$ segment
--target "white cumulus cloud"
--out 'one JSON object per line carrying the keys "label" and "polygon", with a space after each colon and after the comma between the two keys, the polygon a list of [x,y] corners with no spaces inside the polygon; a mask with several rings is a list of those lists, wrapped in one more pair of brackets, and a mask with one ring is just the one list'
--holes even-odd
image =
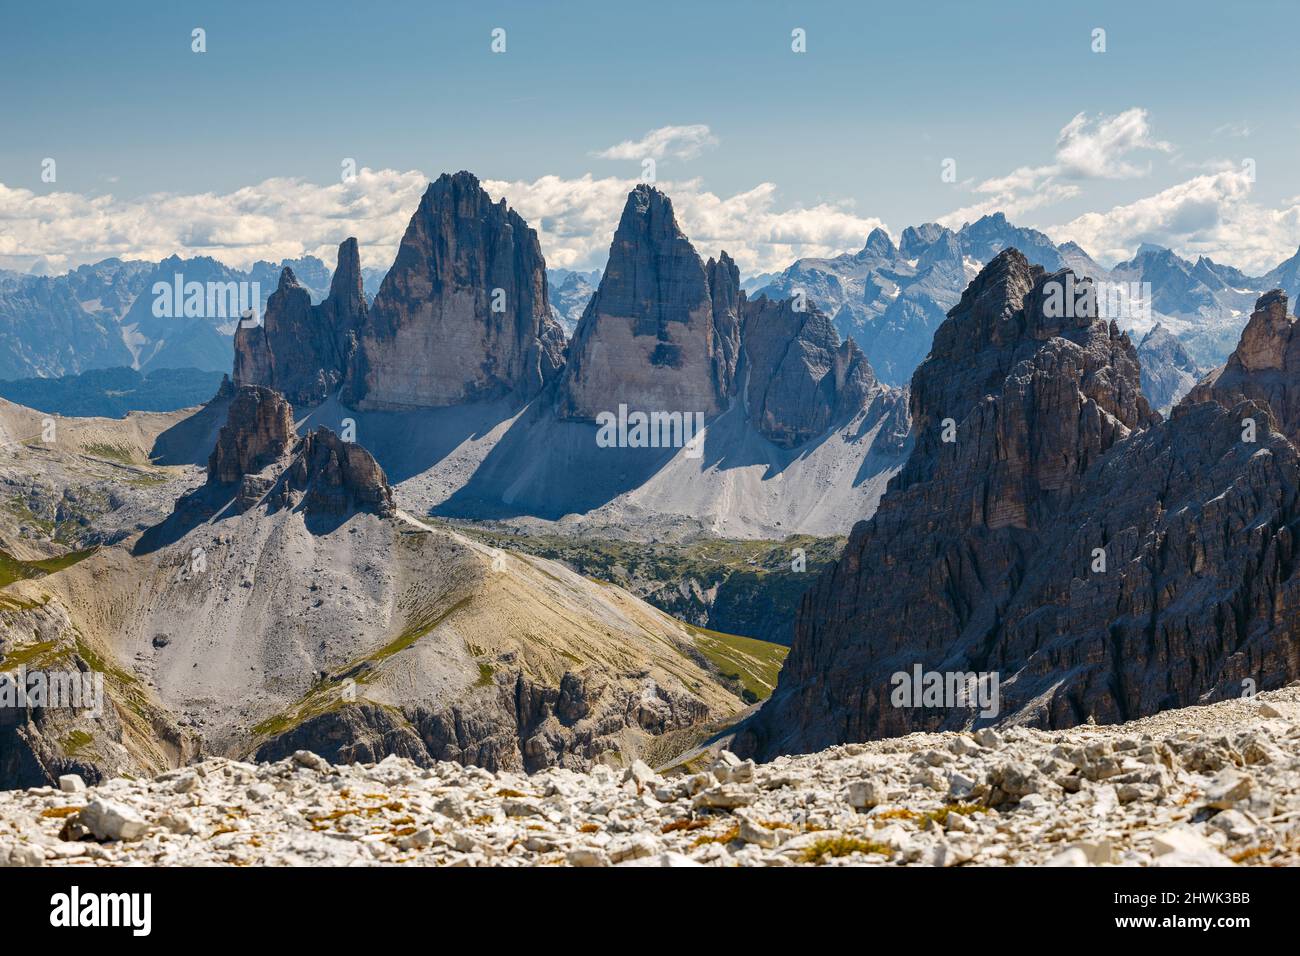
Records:
{"label": "white cumulus cloud", "polygon": [[990,213],[1000,211],[1012,218],[1081,195],[1078,181],[1093,179],[1134,179],[1147,175],[1151,167],[1133,162],[1130,155],[1140,152],[1171,152],[1172,144],[1153,138],[1147,110],[1135,107],[1116,115],[1089,118],[1086,113],[1077,113],[1057,134],[1053,162],[1036,166],[1022,166],[1005,175],[986,179],[970,187],[981,198],[940,218],[940,223],[956,227]]}
{"label": "white cumulus cloud", "polygon": [[718,140],[712,133],[709,126],[702,124],[665,126],[650,131],[638,140],[627,140],[591,154],[597,158],[612,160],[627,160],[640,161],[646,158],[662,159],[666,157],[687,160],[695,158],[705,150],[718,144]]}
{"label": "white cumulus cloud", "polygon": [[1191,259],[1201,254],[1251,273],[1264,273],[1295,252],[1300,236],[1300,196],[1287,200],[1276,210],[1249,201],[1254,182],[1252,173],[1244,167],[1232,167],[1198,176],[1141,199],[1101,212],[1086,213],[1068,222],[1044,229],[1055,241],[1074,240],[1107,265],[1130,257],[1143,241],[1169,247]]}
{"label": "white cumulus cloud", "polygon": [[[349,235],[358,237],[363,266],[385,268],[391,265],[405,228],[431,177],[422,171],[364,170],[350,182],[325,185],[279,177],[227,193],[155,194],[128,199],[63,192],[41,194],[0,184],[0,268],[55,273],[109,257],[158,260],[170,255],[209,256],[242,269],[262,258],[273,262],[312,253],[332,267],[337,244]],[[783,268],[798,257],[828,255],[860,247],[880,219],[859,216],[848,206],[825,203],[804,207],[781,207],[776,186],[768,182],[728,196],[705,189],[698,180],[659,183],[673,201],[680,223],[705,258],[725,248],[747,274]],[[548,265],[573,268],[602,268],[626,198],[637,180],[587,175],[575,178],[546,176],[533,180],[483,182],[494,199],[505,198],[537,231]]]}

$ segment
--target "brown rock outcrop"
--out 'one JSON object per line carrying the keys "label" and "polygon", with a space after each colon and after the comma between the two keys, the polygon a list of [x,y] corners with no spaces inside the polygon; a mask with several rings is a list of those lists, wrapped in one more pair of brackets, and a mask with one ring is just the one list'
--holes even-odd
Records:
{"label": "brown rock outcrop", "polygon": [[529,400],[557,375],[563,363],[564,333],[550,312],[544,264],[536,234],[503,200],[494,204],[471,173],[445,174],[429,186],[409,224],[396,257],[361,328],[342,399],[355,407],[392,409],[445,406],[490,399]]}
{"label": "brown rock outcrop", "polygon": [[1292,441],[1300,441],[1300,338],[1295,317],[1288,314],[1288,296],[1279,288],[1262,295],[1241,335],[1238,346],[1223,366],[1215,370],[1193,388],[1182,401],[1186,405],[1212,400],[1229,407],[1248,399],[1269,406]]}
{"label": "brown rock outcrop", "polygon": [[[1010,249],[987,265],[937,332],[931,354],[912,379],[916,448],[869,521],[856,526],[840,560],[802,599],[792,649],[773,697],[742,732],[738,746],[761,757],[811,750],[837,743],[1008,719],[1048,727],[1129,719],[1159,710],[1276,687],[1300,676],[1297,553],[1293,530],[1300,519],[1300,469],[1295,448],[1259,405],[1186,404],[1162,423],[1141,396],[1134,348],[1112,324],[1083,317],[1050,318],[1044,287],[1054,280]],[[919,668],[923,675],[993,675],[1000,689],[995,715],[967,701],[945,699],[909,707],[893,694]],[[1259,417],[1256,443],[1243,442],[1240,418]]]}
{"label": "brown rock outcrop", "polygon": [[260,471],[286,454],[296,440],[292,408],[281,394],[267,387],[255,385],[243,385],[238,388],[231,401],[226,424],[222,427],[208,464],[208,482],[227,484],[241,480],[244,476]]}
{"label": "brown rock outcrop", "polygon": [[386,518],[396,513],[392,492],[383,471],[369,452],[359,445],[345,441],[327,427],[320,426],[301,440],[294,459],[285,472],[286,487],[302,494],[301,505],[308,513],[343,514],[360,509]]}

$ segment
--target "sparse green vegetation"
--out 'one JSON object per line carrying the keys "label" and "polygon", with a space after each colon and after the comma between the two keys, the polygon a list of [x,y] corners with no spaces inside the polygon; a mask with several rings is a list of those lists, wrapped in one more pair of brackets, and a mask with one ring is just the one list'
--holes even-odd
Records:
{"label": "sparse green vegetation", "polygon": [[136,464],[140,463],[133,450],[126,446],[106,443],[88,443],[81,446],[83,451],[93,456],[118,461],[125,464]]}
{"label": "sparse green vegetation", "polygon": [[723,675],[741,684],[744,698],[751,703],[766,699],[774,690],[778,673],[790,649],[786,646],[756,639],[727,634],[687,625],[694,634],[696,646]]}
{"label": "sparse green vegetation", "polygon": [[803,863],[820,863],[824,857],[845,857],[857,853],[891,856],[893,851],[887,845],[850,837],[838,836],[819,840],[804,849],[800,858]]}
{"label": "sparse green vegetation", "polygon": [[[363,658],[349,663],[316,683],[294,706],[283,712],[272,716],[253,726],[252,733],[258,737],[274,737],[312,718],[341,708],[350,702],[343,698],[341,687],[344,680],[351,679],[360,685],[367,683],[374,678],[378,665],[390,657],[411,646],[468,603],[471,599],[467,596],[443,611],[425,608],[409,616],[402,632],[394,640]],[[484,665],[479,666],[479,684],[484,681]],[[488,683],[492,672],[488,666]]]}
{"label": "sparse green vegetation", "polygon": [[4,653],[0,660],[0,667],[7,671],[42,661],[46,655],[50,654],[56,650],[58,642],[54,640],[50,640],[22,646]]}
{"label": "sparse green vegetation", "polygon": [[66,569],[95,553],[96,547],[78,551],[72,551],[54,557],[24,561],[16,558],[7,552],[0,550],[0,587],[6,586],[16,581],[37,578]]}
{"label": "sparse green vegetation", "polygon": [[77,730],[70,733],[60,741],[61,748],[66,756],[73,757],[78,756],[82,751],[93,743],[93,737],[89,732]]}
{"label": "sparse green vegetation", "polygon": [[[596,584],[617,584],[678,619],[724,632],[769,640],[786,641],[799,599],[819,572],[837,558],[847,539],[840,537],[821,538],[795,534],[782,540],[718,539],[711,538],[681,542],[645,542],[554,534],[520,534],[492,527],[444,522],[426,517],[427,524],[448,526],[489,546],[561,561]],[[792,566],[796,548],[804,553],[807,569],[795,572]]]}

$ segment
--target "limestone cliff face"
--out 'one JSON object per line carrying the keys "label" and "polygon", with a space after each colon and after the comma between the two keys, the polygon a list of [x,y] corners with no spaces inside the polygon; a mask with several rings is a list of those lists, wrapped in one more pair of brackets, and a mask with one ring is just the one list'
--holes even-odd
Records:
{"label": "limestone cliff face", "polygon": [[[632,410],[699,412],[711,417],[724,408],[735,370],[739,334],[738,309],[742,300],[735,265],[725,255],[707,267],[677,224],[670,199],[655,188],[641,184],[630,193],[612,243],[608,263],[597,290],[577,326],[555,404],[560,417],[589,420],[624,403]],[[710,281],[718,288],[716,305]]]}
{"label": "limestone cliff face", "polygon": [[471,173],[445,174],[429,186],[409,224],[393,266],[387,274],[360,332],[342,397],[354,407],[391,409],[446,406],[487,399],[529,400],[557,375],[563,363],[563,331],[551,316],[543,260],[536,234],[503,200],[494,204]]}
{"label": "limestone cliff face", "polygon": [[339,389],[352,357],[357,331],[364,324],[367,312],[356,240],[351,237],[340,245],[329,295],[320,305],[312,306],[308,291],[299,283],[291,268],[283,268],[277,290],[270,296],[262,325],[237,329],[235,337],[234,383],[266,386],[280,391],[292,402],[308,406],[318,403]]}
{"label": "limestone cliff face", "polygon": [[1244,399],[1251,399],[1270,409],[1292,441],[1300,441],[1300,338],[1295,317],[1288,314],[1288,297],[1281,289],[1271,291],[1260,297],[1235,349],[1224,366],[1214,371],[1192,389],[1182,402],[1187,405],[1212,400],[1229,407]]}
{"label": "limestone cliff face", "polygon": [[784,448],[793,448],[824,432],[831,424],[848,420],[869,403],[876,392],[882,391],[865,356],[851,339],[841,342],[829,318],[815,308],[796,312],[793,300],[772,301],[763,296],[746,304],[743,336],[746,376],[746,403],[752,423],[765,437]]}
{"label": "limestone cliff face", "polygon": [[701,412],[709,418],[739,396],[745,403],[750,424],[765,437],[786,449],[802,445],[837,423],[847,422],[878,398],[890,397],[891,414],[905,415],[897,399],[902,392],[881,387],[864,355],[851,340],[842,342],[829,319],[817,310],[796,311],[792,300],[747,299],[739,287],[739,269],[725,251],[704,263],[677,224],[669,199],[653,187],[640,185],[629,195],[600,285],[576,329],[555,405],[560,417],[590,420],[625,403],[630,410]]}
{"label": "limestone cliff face", "polygon": [[221,428],[217,443],[209,459],[208,476],[209,483],[227,484],[241,480],[244,476],[258,472],[287,453],[296,440],[292,408],[283,395],[267,387],[255,385],[244,385],[237,388],[229,408],[227,423]]}
{"label": "limestone cliff face", "polygon": [[[1048,317],[1044,286],[1054,280],[1010,249],[987,265],[937,332],[930,357],[914,374],[911,393],[916,446],[871,520],[855,527],[841,559],[805,594],[796,623],[793,645],[774,696],[741,735],[741,748],[765,757],[852,741],[1000,719],[1054,727],[1129,719],[1162,709],[1239,695],[1248,678],[1262,691],[1300,677],[1295,534],[1300,520],[1300,474],[1295,447],[1256,403],[1185,402],[1167,423],[1151,412],[1139,389],[1139,371],[1132,343],[1104,320]],[[995,719],[953,700],[931,707],[896,706],[894,674],[922,672],[998,674],[1001,706]],[[1278,367],[1279,359],[1260,354],[1244,335],[1252,366]],[[1241,417],[1258,417],[1257,442],[1242,442]]]}

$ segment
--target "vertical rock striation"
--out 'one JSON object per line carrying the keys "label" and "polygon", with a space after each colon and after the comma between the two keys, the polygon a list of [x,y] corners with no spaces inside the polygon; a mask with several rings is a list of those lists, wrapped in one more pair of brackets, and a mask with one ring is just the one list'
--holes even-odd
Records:
{"label": "vertical rock striation", "polygon": [[612,242],[608,263],[597,290],[576,328],[555,406],[562,418],[589,420],[624,403],[633,411],[680,411],[713,416],[724,408],[735,372],[739,335],[738,308],[741,302],[737,270],[725,252],[718,262],[705,265],[677,224],[670,199],[655,188],[641,184],[630,193]]}
{"label": "vertical rock striation", "polygon": [[259,471],[286,454],[295,442],[295,433],[292,408],[282,395],[266,386],[242,385],[236,390],[229,407],[227,422],[220,430],[217,442],[209,459],[208,468],[209,482],[226,484],[238,481],[245,476]]}
{"label": "vertical rock striation", "polygon": [[519,402],[530,400],[557,375],[563,363],[564,332],[550,314],[544,262],[535,232],[503,200],[494,204],[471,173],[445,174],[429,186],[409,224],[396,257],[361,328],[342,397],[354,407],[392,409],[447,406],[482,400],[508,399]]}
{"label": "vertical rock striation", "polygon": [[745,304],[744,349],[746,360],[746,403],[753,426],[772,442],[787,449],[798,446],[823,433],[833,423],[847,421],[870,402],[875,392],[881,391],[871,366],[851,338],[842,342],[829,318],[814,307],[802,312],[795,311],[793,300],[772,301],[763,296]]}
{"label": "vertical rock striation", "polygon": [[1288,314],[1288,296],[1279,288],[1260,297],[1248,322],[1242,332],[1239,344],[1223,366],[1215,370],[1191,390],[1183,402],[1189,404],[1212,400],[1229,407],[1248,398],[1270,408],[1291,440],[1300,442],[1300,338],[1295,317]]}
{"label": "vertical rock striation", "polygon": [[389,518],[396,513],[392,492],[383,471],[369,452],[359,445],[345,441],[329,429],[321,426],[301,439],[295,458],[286,471],[286,486],[300,494],[302,506],[307,512],[340,515],[356,509]]}
{"label": "vertical rock striation", "polygon": [[[1004,719],[1047,727],[1125,720],[1167,708],[1239,695],[1248,680],[1262,690],[1300,677],[1296,535],[1300,478],[1295,448],[1261,405],[1222,392],[1225,403],[1186,401],[1163,423],[1140,393],[1134,346],[1112,324],[1086,317],[1054,317],[1045,292],[1062,274],[1048,275],[1009,249],[983,269],[938,331],[930,356],[912,378],[915,448],[872,519],[856,526],[840,560],[804,595],[793,644],[774,697],[741,733],[740,748],[762,756],[812,750],[835,743]],[[996,716],[957,699],[903,707],[893,697],[896,676],[920,667],[924,673],[996,675],[1001,692]],[[1276,312],[1266,307],[1232,367],[1265,369],[1284,377],[1286,343]],[[1259,420],[1256,442],[1242,441],[1241,418]]]}
{"label": "vertical rock striation", "polygon": [[235,335],[234,381],[238,385],[263,385],[280,391],[294,404],[315,405],[339,389],[351,361],[357,332],[365,321],[367,310],[362,284],[357,241],[352,237],[340,244],[329,294],[319,305],[312,306],[309,292],[299,283],[291,267],[282,269],[278,287],[268,300],[262,325],[237,328]]}

